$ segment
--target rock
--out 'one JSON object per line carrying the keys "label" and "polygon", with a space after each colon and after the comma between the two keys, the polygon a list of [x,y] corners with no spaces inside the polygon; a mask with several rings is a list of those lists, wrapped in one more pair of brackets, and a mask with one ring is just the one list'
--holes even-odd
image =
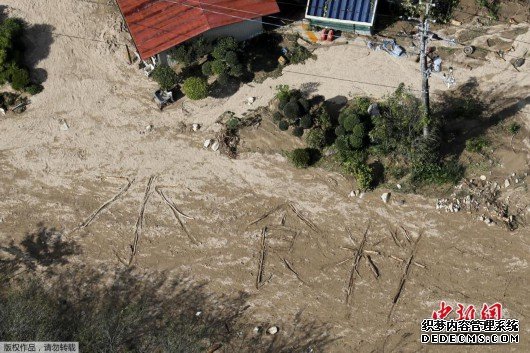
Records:
{"label": "rock", "polygon": [[273,326],[271,327],[267,330],[268,335],[269,334],[272,335],[276,334],[279,330],[278,327],[274,326]]}
{"label": "rock", "polygon": [[461,26],[462,24],[462,22],[457,20],[452,19],[451,21],[450,21],[452,25],[457,26]]}
{"label": "rock", "polygon": [[211,146],[211,148],[214,152],[215,151],[219,150],[219,143],[218,141],[214,141]]}
{"label": "rock", "polygon": [[64,119],[60,119],[59,122],[60,125],[59,126],[60,131],[67,131],[69,130],[69,126],[65,120]]}
{"label": "rock", "polygon": [[396,187],[399,191],[402,187],[402,185],[400,184],[396,184]]}
{"label": "rock", "polygon": [[484,221],[487,225],[491,225],[493,224],[493,220],[487,217],[486,218],[485,216]]}
{"label": "rock", "polygon": [[510,186],[510,182],[509,179],[505,179],[504,186],[506,188],[508,188]]}
{"label": "rock", "polygon": [[210,145],[212,140],[210,139],[206,139],[208,140],[205,140],[203,144],[204,148],[208,148]]}
{"label": "rock", "polygon": [[521,181],[517,178],[514,180],[515,184],[517,184]]}
{"label": "rock", "polygon": [[484,175],[481,175],[480,178],[480,180],[484,181],[488,178]]}
{"label": "rock", "polygon": [[367,112],[369,114],[372,116],[379,116],[380,114],[380,112],[379,107],[377,103],[374,103],[370,105]]}
{"label": "rock", "polygon": [[260,333],[262,328],[259,326],[257,326],[253,328],[253,334],[257,335],[258,334]]}
{"label": "rock", "polygon": [[349,195],[349,197],[352,197],[356,196],[356,192],[355,191],[351,191]]}
{"label": "rock", "polygon": [[194,131],[198,131],[200,129],[201,125],[197,123],[193,123],[192,126],[192,130]]}
{"label": "rock", "polygon": [[147,125],[145,129],[148,133],[149,132],[153,130],[154,129],[154,125],[150,124],[151,125]]}
{"label": "rock", "polygon": [[247,104],[249,105],[253,104],[256,98],[254,97],[248,97],[246,100]]}
{"label": "rock", "polygon": [[516,174],[514,171],[511,175],[511,177],[515,177],[516,175]]}
{"label": "rock", "polygon": [[401,199],[394,202],[396,203],[396,204],[401,206],[402,205],[406,204],[405,203],[405,200]]}
{"label": "rock", "polygon": [[363,198],[365,194],[364,192],[360,192],[358,195],[359,198]]}
{"label": "rock", "polygon": [[198,317],[202,315],[202,311],[197,311],[195,315],[197,316],[195,317]]}
{"label": "rock", "polygon": [[389,199],[390,199],[391,193],[386,192],[388,193],[384,193],[381,195],[381,199],[382,199],[384,203],[388,203]]}

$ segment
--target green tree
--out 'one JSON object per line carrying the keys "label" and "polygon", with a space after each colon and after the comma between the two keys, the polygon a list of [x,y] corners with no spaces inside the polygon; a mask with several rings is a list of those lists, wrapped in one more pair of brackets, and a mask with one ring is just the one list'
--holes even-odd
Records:
{"label": "green tree", "polygon": [[316,128],[310,129],[306,136],[306,142],[309,147],[317,149],[322,149],[326,144],[326,137],[325,133],[322,129]]}
{"label": "green tree", "polygon": [[169,90],[173,88],[177,84],[178,80],[178,76],[174,70],[167,65],[162,64],[155,67],[151,75],[151,76],[158,84],[162,90]]}
{"label": "green tree", "polygon": [[208,97],[208,85],[205,79],[198,77],[188,77],[184,82],[182,86],[182,90],[185,95],[189,98],[193,100],[199,100]]}
{"label": "green tree", "polygon": [[299,148],[294,150],[289,154],[289,158],[295,167],[300,168],[306,168],[310,165],[311,159],[311,155],[309,149],[303,148]]}

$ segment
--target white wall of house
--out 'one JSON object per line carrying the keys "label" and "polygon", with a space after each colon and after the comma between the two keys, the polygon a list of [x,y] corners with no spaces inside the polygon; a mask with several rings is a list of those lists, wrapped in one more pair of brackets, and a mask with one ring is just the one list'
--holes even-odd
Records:
{"label": "white wall of house", "polygon": [[[241,41],[251,38],[258,35],[263,32],[262,17],[253,19],[252,21],[242,21],[237,23],[211,29],[203,33],[201,36],[211,39],[230,36],[235,38],[236,40]],[[159,63],[172,65],[171,59],[169,57],[170,49],[158,54]]]}
{"label": "white wall of house", "polygon": [[262,19],[261,17],[260,17],[252,20],[243,21],[229,25],[224,26],[211,29],[203,33],[202,37],[203,36],[207,38],[214,39],[220,37],[233,36],[237,41],[242,41],[253,37],[263,32]]}

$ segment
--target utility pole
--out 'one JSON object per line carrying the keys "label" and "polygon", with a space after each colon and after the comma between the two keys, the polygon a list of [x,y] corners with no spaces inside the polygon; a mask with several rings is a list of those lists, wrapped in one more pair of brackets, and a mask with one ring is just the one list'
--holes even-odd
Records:
{"label": "utility pole", "polygon": [[426,3],[426,7],[424,15],[420,19],[421,42],[420,49],[420,69],[422,76],[422,95],[425,124],[423,128],[423,137],[426,138],[429,136],[429,130],[430,112],[429,89],[429,81],[430,71],[427,66],[427,52],[429,36],[429,14],[431,6],[433,6],[429,0]]}

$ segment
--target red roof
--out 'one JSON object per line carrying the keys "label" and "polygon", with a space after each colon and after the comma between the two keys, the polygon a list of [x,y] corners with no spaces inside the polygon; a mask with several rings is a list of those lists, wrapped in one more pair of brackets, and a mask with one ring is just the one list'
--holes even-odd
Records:
{"label": "red roof", "polygon": [[144,60],[159,53],[196,36],[210,29],[235,23],[279,12],[278,6],[275,0],[116,0],[127,23],[130,32],[140,55]]}

